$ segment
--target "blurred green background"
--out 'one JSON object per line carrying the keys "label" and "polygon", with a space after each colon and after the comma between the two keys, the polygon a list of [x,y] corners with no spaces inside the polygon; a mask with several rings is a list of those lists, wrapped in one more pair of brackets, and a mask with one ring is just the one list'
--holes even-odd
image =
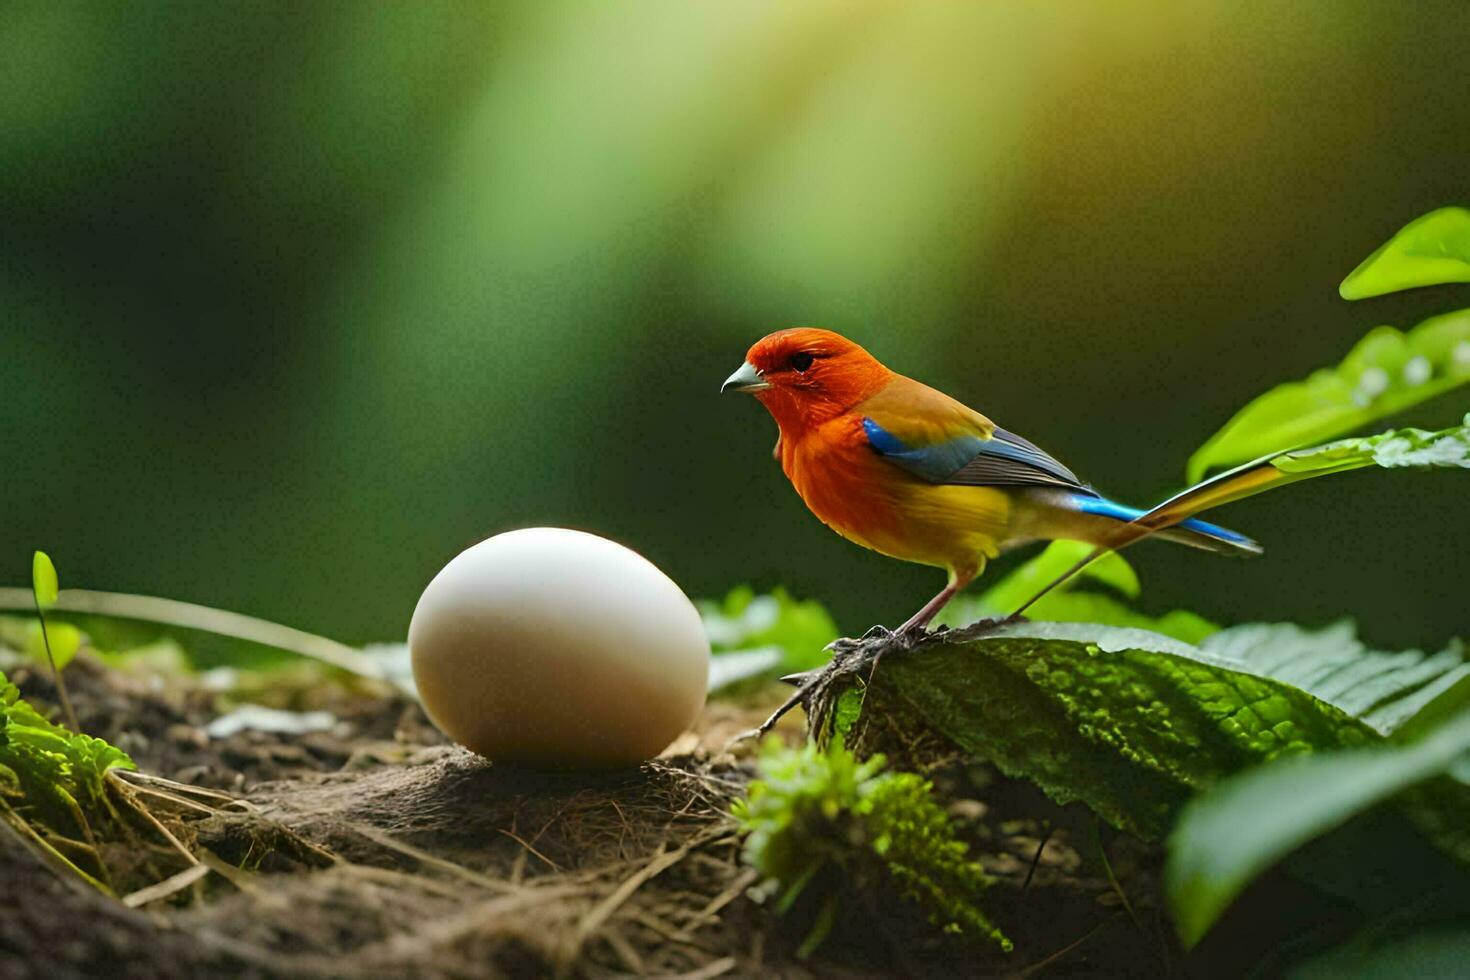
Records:
{"label": "blurred green background", "polygon": [[[695,596],[779,583],[829,604],[846,630],[903,619],[943,583],[940,572],[887,560],[843,542],[808,515],[769,456],[775,428],[755,402],[716,394],[753,340],[782,325],[819,324],[850,334],[895,368],[936,384],[1042,444],[1110,495],[1145,504],[1178,487],[1187,455],[1254,394],[1338,360],[1364,331],[1465,305],[1467,290],[1428,290],[1350,305],[1337,298],[1336,282],[1401,224],[1436,206],[1470,201],[1470,3],[1293,3],[334,3],[9,3],[0,14],[0,522],[6,583],[26,584],[33,547],[49,549],[68,584],[163,595],[245,611],[353,642],[401,637],[422,586],[460,548],[506,527],[550,522],[594,529],[643,550]],[[1134,551],[1149,607],[1188,606],[1219,620],[1360,618],[1370,642],[1426,645],[1467,630],[1470,559],[1462,475],[1368,473],[1237,503],[1216,516],[1266,543],[1267,557],[1250,565],[1150,543]],[[1445,424],[1465,413],[1461,394],[1407,420]]]}

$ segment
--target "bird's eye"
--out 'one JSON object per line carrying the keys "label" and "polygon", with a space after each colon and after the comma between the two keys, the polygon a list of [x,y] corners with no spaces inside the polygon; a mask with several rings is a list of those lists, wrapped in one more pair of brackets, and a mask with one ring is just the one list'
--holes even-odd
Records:
{"label": "bird's eye", "polygon": [[799,373],[803,373],[811,367],[814,361],[814,356],[806,352],[799,352],[792,355],[790,359],[790,363],[793,369]]}

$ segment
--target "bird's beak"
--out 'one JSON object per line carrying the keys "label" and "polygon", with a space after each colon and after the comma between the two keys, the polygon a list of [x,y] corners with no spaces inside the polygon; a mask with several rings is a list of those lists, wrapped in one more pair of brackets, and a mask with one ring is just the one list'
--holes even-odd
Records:
{"label": "bird's beak", "polygon": [[753,392],[770,388],[771,384],[765,380],[760,371],[747,361],[724,382],[721,388],[721,393],[732,392]]}

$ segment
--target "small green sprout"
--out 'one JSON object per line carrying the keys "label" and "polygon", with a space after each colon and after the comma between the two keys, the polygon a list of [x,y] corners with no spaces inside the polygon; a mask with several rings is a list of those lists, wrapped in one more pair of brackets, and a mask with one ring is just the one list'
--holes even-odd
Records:
{"label": "small green sprout", "polygon": [[45,610],[54,607],[60,595],[58,577],[54,564],[46,553],[38,550],[34,553],[32,573],[33,596],[40,627],[43,646],[55,679],[58,694],[69,726],[73,732],[80,732],[80,727],[68,695],[57,658],[53,652],[45,617]]}

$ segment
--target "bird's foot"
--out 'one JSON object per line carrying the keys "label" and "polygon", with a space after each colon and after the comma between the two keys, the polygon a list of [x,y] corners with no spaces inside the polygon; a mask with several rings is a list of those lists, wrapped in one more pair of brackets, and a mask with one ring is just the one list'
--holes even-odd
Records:
{"label": "bird's foot", "polygon": [[[833,654],[828,663],[818,668],[785,676],[781,680],[797,688],[790,697],[760,726],[736,737],[729,744],[768,733],[783,716],[799,704],[807,709],[824,697],[835,681],[845,676],[858,675],[869,681],[884,655],[908,653],[931,638],[952,632],[943,624],[931,630],[915,625],[893,630],[876,624],[858,638],[839,638],[826,647]],[[1006,626],[1027,621],[1022,615],[983,619],[953,632],[957,636],[967,639],[985,635]]]}
{"label": "bird's foot", "polygon": [[940,634],[949,630],[948,625],[940,625],[932,628],[912,623],[908,623],[894,630],[880,624],[871,627],[858,639],[863,642],[872,641],[894,642],[903,637],[903,642],[910,644],[927,636]]}
{"label": "bird's foot", "polygon": [[832,654],[830,661],[819,668],[785,676],[780,680],[797,687],[790,697],[757,728],[736,737],[729,744],[768,733],[783,716],[799,704],[808,709],[826,694],[837,679],[856,674],[869,679],[884,654],[910,650],[930,634],[922,629],[892,630],[879,625],[871,628],[860,638],[841,638],[832,642],[827,648]]}
{"label": "bird's foot", "polygon": [[961,634],[966,638],[972,638],[989,634],[1005,627],[1020,623],[1030,622],[1027,618],[1018,614],[1012,614],[1008,616],[984,618],[959,629],[956,633]]}

